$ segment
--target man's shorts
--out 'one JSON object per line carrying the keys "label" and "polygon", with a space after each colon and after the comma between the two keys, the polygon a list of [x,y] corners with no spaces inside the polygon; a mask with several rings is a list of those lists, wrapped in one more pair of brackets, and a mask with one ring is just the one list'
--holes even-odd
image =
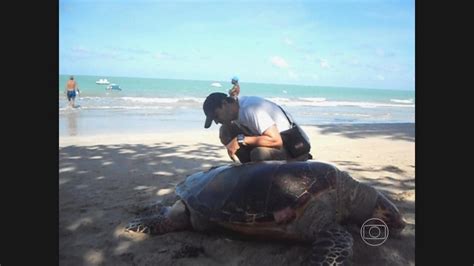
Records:
{"label": "man's shorts", "polygon": [[67,91],[67,97],[69,102],[70,100],[75,98],[76,96],[76,92],[74,91]]}

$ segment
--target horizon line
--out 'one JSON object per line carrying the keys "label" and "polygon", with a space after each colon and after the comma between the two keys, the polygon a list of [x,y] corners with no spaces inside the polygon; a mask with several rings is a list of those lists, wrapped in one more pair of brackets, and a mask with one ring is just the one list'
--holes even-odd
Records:
{"label": "horizon line", "polygon": [[[275,83],[261,82],[249,81],[244,83],[254,84],[277,85],[287,85],[307,87],[320,87],[337,88],[358,89],[381,90],[405,91],[415,91],[415,88],[401,89],[386,88],[360,87],[359,86],[355,87],[340,86],[330,85],[309,85],[305,84],[283,83]],[[58,74],[61,76],[79,76],[102,77],[106,76],[111,77],[130,78],[151,79],[173,80],[196,81],[227,82],[221,80],[199,79],[175,78],[148,77],[132,76],[127,76],[105,75],[100,75],[78,74]]]}

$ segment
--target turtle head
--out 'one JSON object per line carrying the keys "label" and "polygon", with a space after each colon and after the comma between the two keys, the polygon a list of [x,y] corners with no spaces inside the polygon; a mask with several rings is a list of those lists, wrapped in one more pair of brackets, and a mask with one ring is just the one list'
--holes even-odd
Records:
{"label": "turtle head", "polygon": [[400,212],[395,205],[395,204],[379,191],[370,185],[359,182],[354,179],[346,172],[341,172],[338,181],[338,191],[340,203],[341,220],[347,220],[360,226],[364,224],[369,218],[377,218],[383,221],[389,229],[390,234],[396,235],[402,231],[406,225]]}
{"label": "turtle head", "polygon": [[390,234],[397,235],[403,230],[406,225],[406,223],[397,207],[384,195],[380,192],[378,192],[378,197],[377,197],[373,213],[371,217],[380,219],[385,222],[390,231]]}

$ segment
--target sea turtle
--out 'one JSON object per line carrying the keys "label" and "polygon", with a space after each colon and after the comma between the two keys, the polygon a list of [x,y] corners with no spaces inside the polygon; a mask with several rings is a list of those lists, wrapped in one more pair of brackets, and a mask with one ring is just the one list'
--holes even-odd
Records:
{"label": "sea turtle", "polygon": [[268,161],[214,167],[204,172],[199,172],[189,176],[175,188],[179,199],[171,206],[161,208],[153,214],[132,220],[126,227],[127,231],[155,234],[163,234],[173,231],[191,229],[202,231],[217,227],[225,228],[242,234],[261,238],[297,240],[313,243],[310,259],[310,265],[341,265],[351,260],[353,239],[352,235],[341,226],[350,222],[361,225],[369,218],[380,218],[388,227],[390,235],[401,231],[405,225],[399,210],[381,193],[372,187],[354,180],[347,172],[341,171],[331,164],[314,161]]}

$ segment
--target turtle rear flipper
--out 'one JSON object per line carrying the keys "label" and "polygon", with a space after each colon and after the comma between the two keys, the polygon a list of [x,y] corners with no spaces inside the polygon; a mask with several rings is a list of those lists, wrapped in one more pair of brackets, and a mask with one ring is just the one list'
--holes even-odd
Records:
{"label": "turtle rear flipper", "polygon": [[313,242],[312,249],[312,253],[310,259],[310,265],[349,265],[349,261],[352,256],[353,239],[351,234],[341,227],[337,225],[337,227],[328,228],[327,230],[322,231],[316,236],[316,240]]}
{"label": "turtle rear flipper", "polygon": [[126,231],[131,232],[144,233],[153,235],[162,234],[169,232],[174,230],[174,228],[171,223],[171,222],[168,218],[161,214],[154,215],[136,218],[130,222],[125,228]]}
{"label": "turtle rear flipper", "polygon": [[153,235],[164,234],[173,231],[185,229],[190,226],[189,216],[187,214],[186,208],[184,204],[181,200],[177,200],[173,206],[169,207],[153,208],[151,214],[149,211],[144,215],[133,220],[126,226],[125,230],[131,232],[145,233]]}

